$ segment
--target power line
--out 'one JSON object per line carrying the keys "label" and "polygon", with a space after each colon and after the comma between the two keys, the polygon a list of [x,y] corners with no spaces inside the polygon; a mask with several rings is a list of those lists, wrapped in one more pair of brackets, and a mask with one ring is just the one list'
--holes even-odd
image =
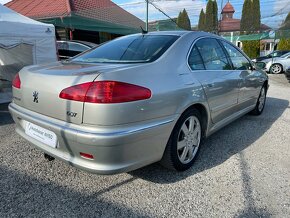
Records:
{"label": "power line", "polygon": [[[269,0],[267,1],[262,1],[261,8],[269,7],[272,5],[279,4],[278,10],[278,11],[270,15],[268,12],[265,16],[261,16],[261,20],[266,20],[275,17],[282,17],[278,20],[277,21],[273,20],[268,22],[272,24],[276,23],[280,23],[282,22],[281,18],[286,15],[289,11],[286,11],[289,6],[289,0],[279,0],[279,3],[275,0]],[[165,8],[158,3],[161,3],[165,1],[152,0],[148,0],[149,4],[153,6],[155,9],[168,18],[177,25],[177,23],[171,17],[168,13],[169,12],[174,13],[172,12],[176,13],[177,9],[177,7],[172,6],[171,7],[172,3],[168,7],[166,4]],[[193,5],[191,1],[187,4],[181,6],[185,7],[189,13],[192,11],[197,11],[197,8],[204,8],[205,5],[197,4]],[[144,1],[137,1],[136,2],[132,2],[121,4],[118,5],[122,6],[127,7],[134,6],[132,7],[142,4],[144,4]],[[231,3],[236,7],[242,8],[243,2],[244,1],[236,0],[232,0]],[[190,14],[190,18],[197,18],[200,16],[197,14]],[[241,14],[242,12],[243,11],[239,10],[235,12],[237,13],[235,14]],[[175,0],[168,0],[165,2],[175,2]],[[219,8],[219,13],[221,12],[222,8]],[[262,14],[265,14],[262,9]],[[224,1],[225,3],[228,1]],[[223,6],[225,5],[224,3]]]}
{"label": "power line", "polygon": [[172,22],[174,22],[177,26],[178,27],[182,29],[184,29],[180,27],[175,20],[174,20],[162,10],[159,8],[152,2],[148,0],[145,0],[149,2],[148,3],[152,5],[155,9],[159,11],[164,15],[169,18]]}

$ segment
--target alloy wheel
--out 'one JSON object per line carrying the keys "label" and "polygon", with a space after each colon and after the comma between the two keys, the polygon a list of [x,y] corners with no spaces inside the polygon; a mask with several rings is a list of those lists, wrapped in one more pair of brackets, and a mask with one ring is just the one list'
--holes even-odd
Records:
{"label": "alloy wheel", "polygon": [[181,127],[179,131],[177,143],[177,151],[178,157],[180,161],[182,164],[186,164],[193,160],[198,150],[200,144],[201,138],[201,127],[200,122],[198,118],[194,116],[189,116],[184,122]]}
{"label": "alloy wheel", "polygon": [[266,97],[266,93],[265,88],[262,88],[258,102],[258,110],[261,112],[263,110],[265,103]]}
{"label": "alloy wheel", "polygon": [[271,73],[276,74],[278,74],[282,72],[282,69],[281,65],[277,64],[273,64],[275,65],[272,65],[271,69]]}

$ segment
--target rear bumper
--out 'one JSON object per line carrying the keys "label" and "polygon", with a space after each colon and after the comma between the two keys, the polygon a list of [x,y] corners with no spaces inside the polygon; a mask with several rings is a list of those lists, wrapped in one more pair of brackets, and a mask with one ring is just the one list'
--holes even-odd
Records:
{"label": "rear bumper", "polygon": [[[78,125],[69,123],[55,119],[30,111],[11,102],[9,109],[16,124],[16,132],[44,152],[56,158],[64,161],[78,168],[92,173],[103,174],[112,174],[130,171],[160,160],[162,156],[168,140],[175,123],[175,116],[169,117],[156,120],[146,121],[140,123],[128,124],[120,126],[111,126],[107,127]],[[29,136],[25,132],[25,127],[28,122],[32,123],[56,133],[58,139],[56,148],[51,147]],[[86,159],[80,156],[80,152],[92,154],[95,158],[92,160]]]}

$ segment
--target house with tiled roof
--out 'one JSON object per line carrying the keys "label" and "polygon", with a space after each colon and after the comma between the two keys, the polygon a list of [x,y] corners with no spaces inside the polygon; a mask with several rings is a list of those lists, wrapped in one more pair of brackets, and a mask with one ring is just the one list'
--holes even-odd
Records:
{"label": "house with tiled roof", "polygon": [[[235,10],[231,3],[228,1],[222,10],[221,15],[222,13],[222,18],[219,24],[219,31],[221,34],[222,35],[228,35],[233,32],[240,32],[240,26],[241,20],[239,19],[235,19],[234,16]],[[268,26],[264,24],[261,24],[260,32],[261,31],[271,30],[272,29]]]}
{"label": "house with tiled roof", "polygon": [[[235,10],[232,4],[228,1],[222,10],[221,15],[221,19],[219,22],[219,34],[225,37],[229,37],[233,38],[233,36],[238,35],[239,37],[240,33],[240,28],[241,20],[239,19],[235,19],[234,16]],[[275,46],[275,42],[271,39],[266,39],[268,40],[262,40],[260,41],[261,47],[261,55],[264,55],[269,53],[273,50]],[[261,24],[259,33],[260,32],[268,32],[272,29],[270,27],[264,24]],[[235,36],[236,39],[233,40],[233,44],[234,42],[238,47],[242,48],[242,43],[238,36],[238,40]]]}
{"label": "house with tiled roof", "polygon": [[60,39],[72,39],[89,41],[97,43],[101,43],[119,36],[133,33],[140,32],[140,26],[144,27],[145,25],[143,21],[123,9],[111,1],[109,0],[33,0],[13,0],[5,5],[11,9],[23,15],[42,22],[54,24],[56,26],[57,34]]}

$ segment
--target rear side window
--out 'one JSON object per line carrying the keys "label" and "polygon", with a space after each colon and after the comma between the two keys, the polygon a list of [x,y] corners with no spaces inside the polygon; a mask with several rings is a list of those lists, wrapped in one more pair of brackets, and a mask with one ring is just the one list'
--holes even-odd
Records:
{"label": "rear side window", "polygon": [[86,53],[72,60],[73,61],[89,62],[104,63],[136,63],[151,62],[157,59],[176,41],[179,36],[169,35],[132,35],[134,36],[123,37],[106,43],[89,52]]}
{"label": "rear side window", "polygon": [[248,70],[250,68],[251,64],[245,56],[239,51],[234,47],[228,43],[224,41],[222,41],[222,43],[226,50],[232,62],[233,66],[235,70]]}
{"label": "rear side window", "polygon": [[201,39],[197,41],[196,45],[202,57],[206,70],[230,70],[231,66],[223,49],[216,39],[206,38],[208,39]]}
{"label": "rear side window", "polygon": [[196,46],[193,46],[193,47],[189,56],[188,62],[191,69],[194,70],[203,70],[205,69],[202,59],[198,50]]}

